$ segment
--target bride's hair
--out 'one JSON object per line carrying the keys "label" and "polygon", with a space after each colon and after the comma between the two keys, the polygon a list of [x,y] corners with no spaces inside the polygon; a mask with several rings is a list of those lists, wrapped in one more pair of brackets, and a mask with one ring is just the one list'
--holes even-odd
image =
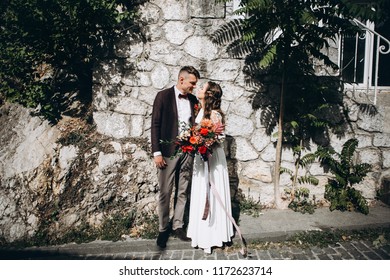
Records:
{"label": "bride's hair", "polygon": [[223,94],[222,90],[219,84],[216,83],[208,80],[207,85],[208,83],[208,88],[205,93],[204,102],[204,118],[209,119],[211,118],[211,112],[212,110],[216,111],[220,113],[222,117],[222,121],[224,124],[224,115],[221,109],[222,94]]}

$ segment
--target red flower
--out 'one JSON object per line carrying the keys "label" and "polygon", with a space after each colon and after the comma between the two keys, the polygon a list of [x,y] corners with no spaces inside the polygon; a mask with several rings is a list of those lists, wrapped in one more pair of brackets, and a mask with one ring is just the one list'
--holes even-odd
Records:
{"label": "red flower", "polygon": [[195,116],[199,114],[198,113],[200,109],[200,105],[201,104],[197,103],[195,104],[194,105],[194,112]]}
{"label": "red flower", "polygon": [[198,149],[198,152],[203,155],[206,154],[207,150],[208,149],[204,146],[200,146]]}
{"label": "red flower", "polygon": [[210,131],[206,128],[201,128],[200,130],[200,134],[203,136],[207,136],[209,132]]}
{"label": "red flower", "polygon": [[182,149],[184,153],[189,152],[191,153],[193,150],[193,146],[189,145],[187,146],[182,146]]}

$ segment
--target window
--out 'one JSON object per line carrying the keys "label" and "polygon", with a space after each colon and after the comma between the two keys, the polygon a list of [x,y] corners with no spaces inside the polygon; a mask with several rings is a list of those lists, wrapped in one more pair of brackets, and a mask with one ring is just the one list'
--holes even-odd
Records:
{"label": "window", "polygon": [[389,42],[390,34],[389,22],[385,22],[376,26],[371,21],[364,24],[355,19],[355,23],[361,27],[364,31],[363,34],[350,37],[343,36],[341,43],[340,68],[342,77],[345,82],[357,84],[359,86],[368,88],[375,87],[390,87],[390,40]]}
{"label": "window", "polygon": [[[379,56],[378,75],[378,86],[390,86],[390,43],[385,44],[387,42],[383,40],[377,41],[379,40],[378,36],[375,36],[373,44],[374,48],[383,46],[383,53],[379,52]],[[376,31],[390,41],[390,19],[388,21],[377,26]],[[376,61],[377,52],[374,52],[373,61]],[[374,67],[372,76],[375,77],[375,73],[376,69]]]}
{"label": "window", "polygon": [[358,35],[349,37],[344,36],[342,43],[342,56],[340,64],[343,78],[345,82],[352,83],[357,83],[362,84],[364,81],[364,73],[365,51],[365,38],[359,37]]}

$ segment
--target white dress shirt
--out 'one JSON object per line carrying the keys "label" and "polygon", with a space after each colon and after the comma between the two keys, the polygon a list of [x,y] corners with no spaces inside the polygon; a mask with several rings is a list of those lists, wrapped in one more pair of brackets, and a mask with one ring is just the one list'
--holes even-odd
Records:
{"label": "white dress shirt", "polygon": [[[188,128],[190,124],[191,112],[190,102],[187,97],[187,99],[183,98],[179,98],[179,94],[184,94],[178,90],[176,86],[174,88],[175,92],[175,96],[178,114],[179,132],[180,134],[180,130],[184,128],[185,129],[189,129]],[[184,127],[183,126],[184,123]]]}

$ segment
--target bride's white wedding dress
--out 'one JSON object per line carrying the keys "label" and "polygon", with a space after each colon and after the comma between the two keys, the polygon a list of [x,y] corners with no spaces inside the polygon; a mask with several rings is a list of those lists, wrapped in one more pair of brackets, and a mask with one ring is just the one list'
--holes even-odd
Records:
{"label": "bride's white wedding dress", "polygon": [[[191,243],[192,247],[196,247],[203,248],[206,253],[211,253],[211,247],[221,247],[224,242],[230,242],[233,235],[233,226],[225,211],[209,187],[209,178],[214,185],[227,211],[231,214],[231,203],[229,179],[226,158],[222,145],[218,144],[213,149],[212,155],[209,158],[208,165],[203,161],[199,155],[195,155],[194,163],[191,190],[190,205],[189,222],[187,236],[191,238]],[[206,220],[202,220],[207,194],[209,196],[210,208],[209,214]],[[222,122],[222,117],[217,111],[212,111],[211,118],[213,122]],[[199,123],[203,117],[203,109],[201,109],[196,119],[196,123]]]}

